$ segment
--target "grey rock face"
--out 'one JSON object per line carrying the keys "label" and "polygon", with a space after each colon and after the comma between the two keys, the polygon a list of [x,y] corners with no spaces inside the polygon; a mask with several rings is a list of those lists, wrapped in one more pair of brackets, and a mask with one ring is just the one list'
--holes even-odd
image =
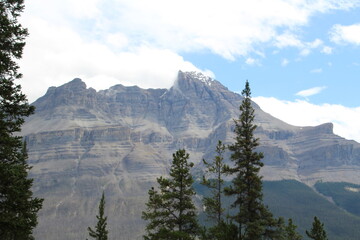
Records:
{"label": "grey rock face", "polygon": [[[32,167],[31,175],[34,179],[34,194],[45,198],[44,206],[41,212],[36,235],[36,239],[85,239],[87,234],[87,226],[93,226],[96,221],[97,208],[103,189],[106,197],[106,213],[109,217],[110,239],[141,239],[144,224],[141,219],[141,213],[144,209],[148,190],[159,176],[167,174],[173,153],[180,148],[185,148],[190,154],[190,160],[195,163],[194,174],[200,178],[202,170],[201,158],[212,159],[218,139],[228,144],[233,142],[233,119],[238,117],[242,97],[230,91],[216,81],[197,73],[179,72],[178,78],[171,89],[146,89],[117,85],[107,90],[97,92],[93,89],[87,89],[85,84],[80,79],[76,79],[62,86],[49,88],[48,93],[34,103],[37,112],[26,120],[22,133],[28,142],[29,160]],[[360,183],[360,144],[346,140],[333,134],[331,122],[315,127],[297,127],[289,125],[265,113],[254,103],[258,128],[256,134],[262,140],[258,151],[263,151],[265,156],[262,172],[265,179],[296,179],[311,185],[318,180],[346,181]]]}

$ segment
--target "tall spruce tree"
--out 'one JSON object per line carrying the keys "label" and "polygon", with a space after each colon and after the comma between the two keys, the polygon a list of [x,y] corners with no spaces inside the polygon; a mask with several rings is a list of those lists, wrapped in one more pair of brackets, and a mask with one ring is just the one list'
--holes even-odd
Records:
{"label": "tall spruce tree", "polygon": [[235,120],[235,143],[229,146],[229,150],[232,152],[231,159],[234,162],[233,167],[229,167],[227,171],[235,176],[232,181],[232,185],[225,189],[225,193],[231,196],[235,196],[236,200],[232,205],[233,208],[237,209],[236,214],[232,217],[238,225],[238,239],[245,240],[256,240],[266,238],[271,238],[278,234],[276,229],[278,221],[274,219],[271,213],[263,203],[262,184],[261,176],[259,176],[260,168],[264,165],[261,161],[263,154],[256,151],[259,139],[254,137],[254,132],[257,126],[254,123],[255,114],[254,109],[251,104],[251,93],[249,83],[250,82],[246,81],[245,88],[242,92],[243,100],[240,106],[240,114],[239,119]]}
{"label": "tall spruce tree", "polygon": [[98,220],[97,225],[96,225],[94,230],[90,227],[88,227],[89,236],[97,240],[107,240],[108,238],[107,222],[107,218],[108,217],[104,216],[105,206],[105,198],[104,193],[103,191],[102,196],[99,205],[99,215],[96,216],[97,220]]}
{"label": "tall spruce tree", "polygon": [[164,239],[173,240],[186,240],[195,239],[199,229],[197,221],[196,210],[192,199],[195,194],[195,192],[192,186],[193,180],[190,170],[194,163],[188,163],[189,155],[184,149],[182,149],[173,154],[173,159],[169,178],[159,177],[157,181],[159,185],[158,190],[151,188],[149,191],[149,199],[146,205],[147,209],[143,212],[142,217],[143,219],[148,221],[146,228],[146,234],[143,239],[155,239],[160,240]]}
{"label": "tall spruce tree", "polygon": [[217,155],[215,157],[212,162],[207,162],[204,158],[203,161],[204,165],[208,174],[210,175],[208,180],[204,175],[201,184],[207,187],[211,190],[211,195],[203,198],[203,202],[207,215],[211,220],[215,220],[216,225],[220,225],[223,220],[223,216],[224,210],[222,201],[224,184],[223,176],[225,173],[224,167],[226,166],[223,160],[223,155],[225,150],[225,146],[220,140],[216,147],[216,151]]}
{"label": "tall spruce tree", "polygon": [[25,95],[21,91],[21,86],[13,82],[23,76],[18,71],[19,67],[15,60],[22,58],[23,48],[25,44],[25,39],[28,34],[27,29],[23,28],[18,22],[18,18],[24,7],[24,0],[1,0],[0,3],[0,239],[4,240],[11,239],[33,239],[32,232],[37,223],[37,213],[41,208],[43,199],[34,198],[31,189],[33,180],[28,178],[28,172],[30,168],[26,161],[27,157],[26,148],[21,137],[14,134],[20,131],[25,118],[34,112],[34,107],[29,105]]}
{"label": "tall spruce tree", "polygon": [[225,239],[233,239],[234,236],[236,236],[236,227],[231,222],[225,221],[223,197],[224,193],[224,174],[226,174],[226,170],[227,166],[224,162],[224,158],[223,156],[226,148],[224,144],[219,140],[215,150],[217,154],[213,160],[214,161],[208,162],[203,158],[204,167],[205,165],[208,176],[209,177],[203,176],[202,184],[210,189],[211,192],[210,195],[203,198],[203,202],[208,219],[215,224],[204,231],[202,238],[207,240],[214,239],[220,240]]}
{"label": "tall spruce tree", "polygon": [[327,240],[327,236],[326,232],[324,228],[324,225],[315,215],[314,220],[310,232],[306,230],[306,235],[310,238],[316,240]]}

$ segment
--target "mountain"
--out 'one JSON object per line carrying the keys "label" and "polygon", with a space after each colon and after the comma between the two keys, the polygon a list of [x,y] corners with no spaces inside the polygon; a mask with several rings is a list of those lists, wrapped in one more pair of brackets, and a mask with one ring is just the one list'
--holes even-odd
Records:
{"label": "mountain", "polygon": [[[101,193],[104,189],[106,198],[106,212],[109,218],[110,233],[118,239],[140,239],[144,223],[140,217],[147,198],[147,192],[159,176],[166,175],[170,165],[172,153],[181,148],[185,148],[190,154],[190,160],[195,163],[194,174],[199,178],[203,169],[201,158],[211,159],[218,140],[228,143],[233,142],[233,119],[238,117],[242,96],[232,92],[215,80],[198,73],[180,71],[174,85],[169,89],[144,89],[119,85],[98,92],[86,86],[79,78],[59,87],[51,87],[44,96],[33,103],[36,108],[35,114],[29,117],[23,127],[22,132],[26,139],[29,152],[29,162],[33,167],[30,175],[34,178],[34,193],[45,200],[36,234],[37,239],[86,239],[87,227],[94,225]],[[315,127],[298,127],[287,124],[262,111],[259,106],[253,103],[256,115],[257,135],[261,141],[260,151],[265,152],[264,167],[261,172],[266,180],[294,179],[312,186],[319,180],[328,181],[343,181],[358,184],[360,169],[360,144],[334,135],[332,123],[328,123]]]}

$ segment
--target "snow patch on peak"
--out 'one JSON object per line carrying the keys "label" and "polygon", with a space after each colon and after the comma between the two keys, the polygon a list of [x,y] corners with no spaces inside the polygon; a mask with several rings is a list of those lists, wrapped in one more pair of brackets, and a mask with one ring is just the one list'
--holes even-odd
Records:
{"label": "snow patch on peak", "polygon": [[200,81],[208,85],[208,86],[212,86],[211,85],[214,81],[215,80],[210,77],[205,75],[201,72],[200,72],[193,71],[189,72],[184,73],[189,77],[193,79],[199,80]]}

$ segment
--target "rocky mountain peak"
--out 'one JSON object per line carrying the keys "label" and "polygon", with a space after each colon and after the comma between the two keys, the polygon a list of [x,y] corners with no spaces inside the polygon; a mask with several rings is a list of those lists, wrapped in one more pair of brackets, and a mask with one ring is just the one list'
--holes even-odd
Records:
{"label": "rocky mountain peak", "polygon": [[169,92],[174,94],[175,96],[182,97],[186,99],[191,99],[191,101],[198,101],[195,99],[210,100],[217,102],[224,100],[228,102],[236,102],[240,99],[238,95],[230,91],[218,81],[199,72],[185,72],[179,71],[177,79],[174,84],[170,89]]}
{"label": "rocky mountain peak", "polygon": [[178,88],[181,90],[196,90],[204,88],[208,89],[217,90],[224,90],[228,91],[228,89],[221,84],[221,83],[210,77],[200,72],[193,71],[185,72],[184,72],[180,70],[178,73],[177,79],[174,84],[175,85],[171,88]]}
{"label": "rocky mountain peak", "polygon": [[77,90],[83,90],[87,88],[86,83],[84,82],[79,78],[74,78],[73,80],[65,84],[58,88],[66,89]]}
{"label": "rocky mountain peak", "polygon": [[95,98],[96,94],[96,90],[92,88],[87,88],[86,84],[80,78],[76,78],[71,81],[58,87],[50,87],[44,96],[40,98],[33,103],[36,107],[36,112],[42,111],[48,109],[54,109],[59,106],[78,105],[89,105],[90,102],[94,102],[94,100],[89,100]]}
{"label": "rocky mountain peak", "polygon": [[215,80],[210,77],[203,74],[204,73],[194,71],[186,72],[179,71],[178,75],[178,79],[185,80],[183,79],[194,80],[192,81],[196,80],[204,83],[209,86],[211,86],[211,85],[214,81]]}
{"label": "rocky mountain peak", "polygon": [[58,87],[53,86],[48,88],[48,89],[44,97],[48,95],[52,95],[60,91],[76,91],[78,92],[86,89],[86,84],[79,78],[75,78],[75,79]]}
{"label": "rocky mountain peak", "polygon": [[323,134],[333,134],[333,123],[326,123],[313,127],[311,127],[299,128],[302,129],[304,133],[316,135]]}

